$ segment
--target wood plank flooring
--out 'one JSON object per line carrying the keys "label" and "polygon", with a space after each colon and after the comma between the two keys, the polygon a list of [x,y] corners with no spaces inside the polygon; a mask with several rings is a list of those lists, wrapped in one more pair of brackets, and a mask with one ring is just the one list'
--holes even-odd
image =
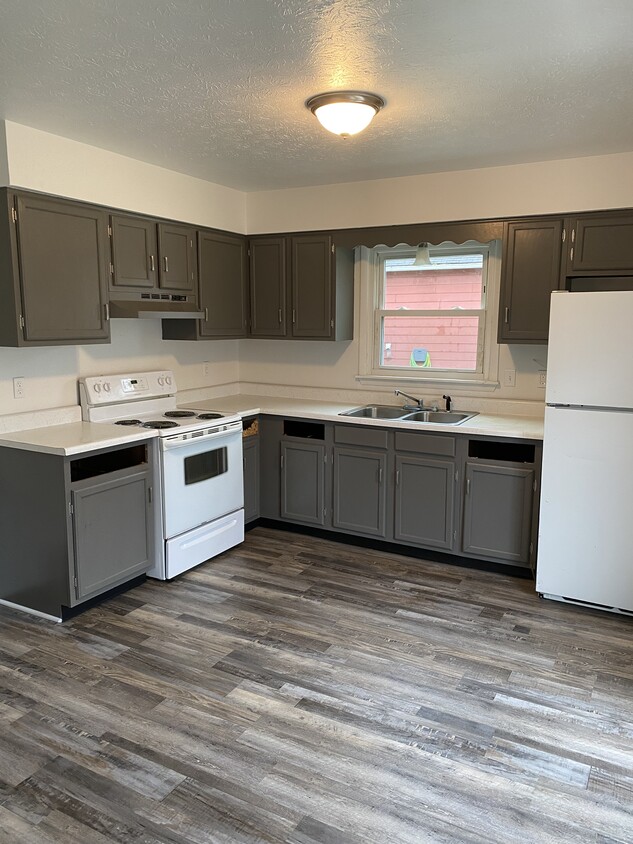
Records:
{"label": "wood plank flooring", "polygon": [[106,844],[286,842],[290,844],[421,844],[439,842],[631,844],[633,835],[633,619],[538,600],[529,581],[345,546],[319,539],[257,527],[242,546],[168,584],[150,581],[59,626],[0,608],[0,844]]}

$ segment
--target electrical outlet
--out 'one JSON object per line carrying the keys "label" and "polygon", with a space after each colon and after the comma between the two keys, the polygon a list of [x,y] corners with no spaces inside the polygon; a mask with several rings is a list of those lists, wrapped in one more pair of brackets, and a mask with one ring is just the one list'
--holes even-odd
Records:
{"label": "electrical outlet", "polygon": [[24,398],[25,392],[25,381],[24,377],[13,377],[13,393],[15,399],[19,399]]}
{"label": "electrical outlet", "polygon": [[503,382],[504,386],[514,387],[516,383],[516,370],[512,369],[508,369],[504,371],[504,378]]}
{"label": "electrical outlet", "polygon": [[210,365],[208,361],[204,361],[206,362],[203,362],[203,376],[205,379],[209,377],[210,373]]}
{"label": "electrical outlet", "polygon": [[538,387],[541,388],[545,389],[546,385],[546,370],[539,370],[538,373]]}

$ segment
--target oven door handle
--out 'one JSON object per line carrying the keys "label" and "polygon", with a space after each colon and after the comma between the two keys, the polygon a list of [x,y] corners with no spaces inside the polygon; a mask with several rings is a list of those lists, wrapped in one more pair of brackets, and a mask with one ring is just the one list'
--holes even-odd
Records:
{"label": "oven door handle", "polygon": [[161,443],[163,450],[170,450],[179,448],[190,447],[202,443],[217,439],[233,436],[241,432],[242,426],[240,422],[236,422],[226,429],[221,431],[217,431],[196,437],[189,437],[182,439],[175,437],[173,439],[167,438],[162,439]]}

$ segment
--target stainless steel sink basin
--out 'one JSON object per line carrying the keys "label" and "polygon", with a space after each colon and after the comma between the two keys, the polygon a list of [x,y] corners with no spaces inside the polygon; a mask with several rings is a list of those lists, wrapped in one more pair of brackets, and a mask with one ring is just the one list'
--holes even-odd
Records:
{"label": "stainless steel sink basin", "polygon": [[413,422],[457,425],[477,415],[477,413],[472,413],[449,411],[418,411],[406,415],[402,417],[402,421]]}
{"label": "stainless steel sink basin", "polygon": [[379,419],[399,419],[404,417],[408,413],[402,407],[398,407],[386,405],[368,405],[348,411],[342,412],[339,415],[358,418]]}

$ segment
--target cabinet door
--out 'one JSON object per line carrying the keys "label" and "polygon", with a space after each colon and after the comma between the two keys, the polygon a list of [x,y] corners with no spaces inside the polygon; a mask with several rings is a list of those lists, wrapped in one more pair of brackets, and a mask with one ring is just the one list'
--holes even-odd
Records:
{"label": "cabinet door", "polygon": [[355,448],[345,448],[336,446],[334,450],[334,479],[333,526],[350,532],[382,537],[386,536],[386,502],[387,456],[386,452],[374,451]]}
{"label": "cabinet door", "polygon": [[107,480],[92,479],[75,485],[72,491],[75,568],[77,581],[76,596],[78,600],[89,598],[147,571],[151,564],[150,513],[148,472],[140,471]]}
{"label": "cabinet door", "polygon": [[293,337],[321,339],[329,339],[333,334],[332,260],[332,246],[331,237],[322,235],[291,237],[292,270],[292,324],[291,333]]}
{"label": "cabinet door", "polygon": [[463,549],[465,553],[527,565],[529,559],[534,473],[532,469],[482,463],[466,462]]}
{"label": "cabinet door", "polygon": [[281,518],[309,524],[321,525],[325,524],[324,469],[325,445],[309,442],[281,442]]}
{"label": "cabinet door", "polygon": [[196,283],[195,230],[186,226],[160,223],[158,227],[158,240],[160,264],[159,269],[159,287],[163,290],[175,291],[179,293],[195,293]]}
{"label": "cabinet door", "polygon": [[454,461],[396,455],[395,528],[395,538],[408,543],[452,551],[454,547],[454,521],[455,465]]}
{"label": "cabinet door", "polygon": [[246,261],[246,243],[244,238],[201,231],[198,235],[198,247],[200,306],[205,312],[207,318],[200,322],[200,336],[205,337],[225,336],[230,337],[244,337],[247,333],[248,309],[247,270]]}
{"label": "cabinet door", "polygon": [[111,216],[113,273],[111,281],[112,288],[152,288],[156,286],[157,244],[156,222],[139,218],[122,216]]}
{"label": "cabinet door", "polygon": [[594,273],[633,274],[633,214],[613,214],[603,213],[599,215],[577,218],[573,230],[573,237],[568,254],[567,275],[573,275],[577,273]]}
{"label": "cabinet door", "polygon": [[39,342],[51,341],[63,343],[96,342],[109,339],[109,327],[107,311],[107,282],[108,254],[107,219],[104,212],[72,203],[37,197],[17,196],[17,232],[24,325],[24,340]]}
{"label": "cabinet door", "polygon": [[258,238],[250,241],[250,292],[251,320],[250,335],[254,337],[283,337],[287,334],[286,313],[287,283],[286,278],[286,259],[287,239],[282,237],[274,238]]}
{"label": "cabinet door", "polygon": [[563,219],[549,220],[504,224],[504,235],[498,340],[505,343],[547,342],[551,292],[559,287],[563,227]]}
{"label": "cabinet door", "polygon": [[244,518],[246,523],[250,522],[259,517],[259,443],[257,437],[248,437],[243,440],[244,493]]}

